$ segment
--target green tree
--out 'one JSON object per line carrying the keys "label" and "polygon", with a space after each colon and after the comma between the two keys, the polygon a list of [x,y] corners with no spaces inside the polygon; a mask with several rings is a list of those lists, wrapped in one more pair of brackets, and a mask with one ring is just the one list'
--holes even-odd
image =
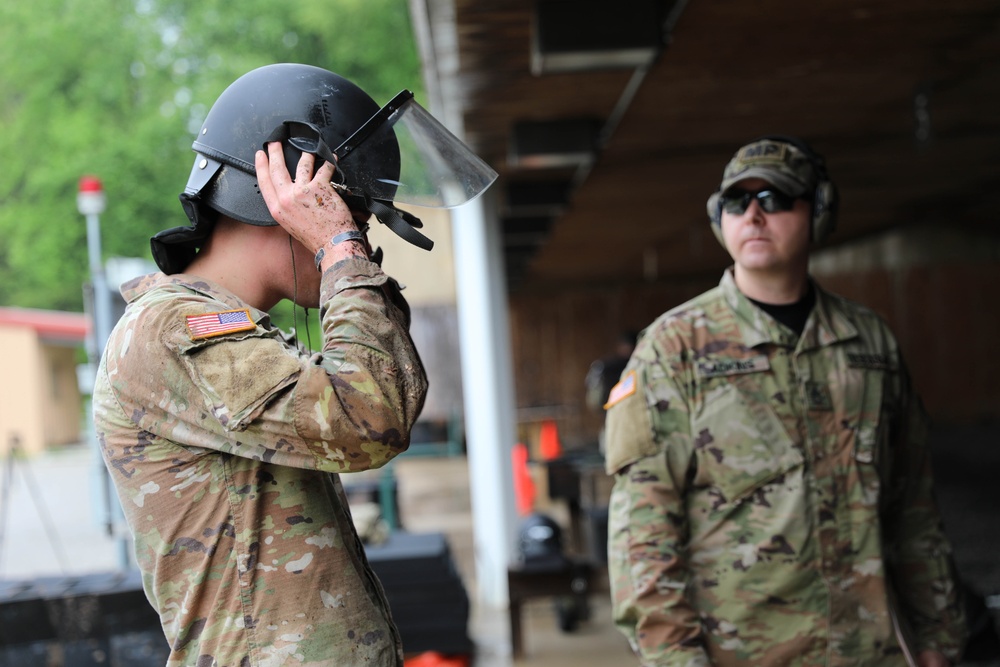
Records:
{"label": "green tree", "polygon": [[74,204],[78,179],[88,173],[101,178],[110,204],[101,218],[104,255],[148,256],[148,237],[160,229],[187,223],[177,200],[194,159],[189,146],[212,102],[230,82],[251,69],[274,62],[303,62],[331,69],[355,81],[382,104],[404,87],[420,94],[419,67],[405,0],[333,0],[305,5],[246,0],[238,5],[215,0],[36,0],[31,3],[5,3],[0,10],[0,151],[6,167],[0,171],[0,304],[75,310],[82,309],[82,284],[87,278],[86,228]]}

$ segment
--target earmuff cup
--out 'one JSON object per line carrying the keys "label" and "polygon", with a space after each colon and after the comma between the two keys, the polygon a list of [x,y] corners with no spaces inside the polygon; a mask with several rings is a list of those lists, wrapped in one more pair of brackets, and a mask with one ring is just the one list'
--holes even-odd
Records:
{"label": "earmuff cup", "polygon": [[709,196],[707,203],[707,213],[711,223],[711,229],[720,244],[725,248],[725,243],[721,228],[721,191],[717,190]]}
{"label": "earmuff cup", "polygon": [[831,235],[835,228],[838,203],[838,195],[835,184],[828,180],[821,180],[817,185],[813,196],[811,221],[812,233],[812,242],[819,243],[824,241]]}

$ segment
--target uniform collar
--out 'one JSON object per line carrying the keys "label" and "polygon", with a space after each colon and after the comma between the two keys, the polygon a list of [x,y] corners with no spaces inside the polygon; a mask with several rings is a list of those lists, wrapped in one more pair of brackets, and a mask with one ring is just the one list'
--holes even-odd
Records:
{"label": "uniform collar", "polygon": [[736,287],[732,266],[724,272],[720,285],[725,300],[736,316],[744,344],[749,348],[768,343],[796,349],[801,351],[831,344],[858,336],[858,330],[841,309],[834,307],[835,297],[826,292],[810,277],[816,294],[816,302],[800,337],[791,331],[754,304]]}
{"label": "uniform collar", "polygon": [[813,281],[817,296],[816,303],[803,332],[799,345],[799,350],[806,350],[830,345],[857,337],[859,332],[853,321],[848,317],[838,298],[822,289]]}
{"label": "uniform collar", "polygon": [[129,304],[154,289],[165,289],[169,291],[191,291],[224,304],[231,309],[249,309],[255,322],[262,323],[269,321],[269,314],[246,303],[228,290],[211,281],[203,278],[182,273],[168,275],[159,272],[138,277],[123,284],[121,288],[122,295]]}

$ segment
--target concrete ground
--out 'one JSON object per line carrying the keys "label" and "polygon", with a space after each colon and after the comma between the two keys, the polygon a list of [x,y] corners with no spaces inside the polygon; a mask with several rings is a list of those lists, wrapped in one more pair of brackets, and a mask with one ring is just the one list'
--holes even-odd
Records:
{"label": "concrete ground", "polygon": [[[467,467],[464,457],[426,458],[405,456],[395,462],[402,526],[412,532],[443,532],[447,537],[457,568],[473,602],[468,633],[477,647],[473,667],[514,667],[540,665],[548,667],[636,665],[622,636],[612,627],[606,586],[594,592],[590,599],[590,618],[571,633],[560,632],[551,599],[528,602],[523,618],[525,657],[515,661],[511,655],[507,611],[476,605],[474,561]],[[96,500],[100,492],[94,456],[85,446],[71,446],[10,465],[9,460],[0,461],[0,579],[20,579],[38,576],[87,574],[117,569],[129,547],[127,539],[109,537],[96,518]],[[936,434],[934,450],[938,492],[947,529],[955,545],[958,567],[967,583],[994,607],[1000,607],[1000,456],[993,431],[969,427]],[[996,661],[966,664],[996,665]],[[559,507],[550,508],[560,520]]]}
{"label": "concrete ground", "polygon": [[[404,458],[396,462],[401,522],[403,527],[412,532],[436,531],[446,533],[458,569],[474,603],[470,621],[470,634],[478,650],[473,667],[496,667],[544,665],[548,667],[576,667],[624,665],[634,664],[626,639],[612,626],[610,603],[606,585],[599,582],[590,599],[590,618],[569,634],[559,630],[553,600],[544,598],[527,602],[522,614],[524,657],[515,661],[511,655],[508,611],[475,604],[475,570],[467,468],[465,458]],[[562,522],[566,520],[564,509],[554,505],[545,509]]]}
{"label": "concrete ground", "polygon": [[110,536],[97,518],[98,499],[103,491],[99,475],[103,466],[99,456],[83,444],[51,449],[32,458],[3,458],[0,462],[0,579],[21,579],[40,576],[79,575],[116,569],[131,546],[128,536]]}

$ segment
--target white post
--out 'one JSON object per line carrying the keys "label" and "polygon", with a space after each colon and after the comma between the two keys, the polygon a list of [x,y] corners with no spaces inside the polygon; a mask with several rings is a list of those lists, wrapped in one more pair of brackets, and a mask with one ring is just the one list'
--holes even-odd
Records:
{"label": "white post", "polygon": [[492,194],[488,190],[482,197],[452,211],[453,234],[464,401],[464,417],[467,441],[477,592],[482,603],[503,609],[508,603],[507,568],[514,556],[514,540],[516,525],[511,453],[516,436],[515,409],[506,289],[498,218],[492,213]]}
{"label": "white post", "polygon": [[86,219],[86,225],[89,265],[92,287],[94,291],[93,299],[94,313],[94,332],[97,361],[98,362],[110,335],[111,321],[110,295],[106,282],[101,249],[101,237],[99,217],[105,208],[106,200],[100,180],[92,176],[86,176],[80,179],[77,200],[78,210]]}
{"label": "white post", "polygon": [[[79,182],[77,201],[78,211],[86,217],[88,253],[93,305],[93,356],[90,360],[90,371],[96,372],[112,329],[111,294],[107,283],[101,248],[101,237],[99,217],[105,210],[106,200],[101,181],[93,176],[83,176]],[[101,519],[110,537],[115,535],[115,516],[121,517],[121,512],[112,488],[111,480],[100,453],[91,420],[89,420],[89,437],[94,454],[94,468],[92,478],[96,480],[100,488],[100,498],[99,505],[104,515]],[[125,570],[131,568],[130,547],[127,537],[117,534],[119,568]],[[90,395],[93,395],[93,381],[96,375],[91,375]]]}

